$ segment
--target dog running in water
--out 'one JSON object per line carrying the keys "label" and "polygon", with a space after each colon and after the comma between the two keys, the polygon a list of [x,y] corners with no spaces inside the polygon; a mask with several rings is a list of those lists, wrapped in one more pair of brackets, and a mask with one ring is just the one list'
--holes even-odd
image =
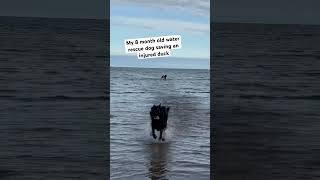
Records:
{"label": "dog running in water", "polygon": [[162,137],[162,135],[165,130],[167,126],[168,115],[170,107],[162,106],[161,107],[161,102],[158,106],[154,105],[151,108],[150,114],[151,120],[152,135],[155,140],[157,137],[155,133],[155,130],[160,131],[160,135],[159,140],[165,141],[165,138]]}

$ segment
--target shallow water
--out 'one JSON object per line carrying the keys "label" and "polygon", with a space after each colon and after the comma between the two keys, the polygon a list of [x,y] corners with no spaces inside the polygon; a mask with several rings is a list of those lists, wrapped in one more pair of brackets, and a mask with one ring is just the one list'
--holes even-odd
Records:
{"label": "shallow water", "polygon": [[[124,68],[111,68],[111,87],[110,117],[111,129],[110,133],[111,137],[110,151],[111,165],[111,179],[170,179],[174,180],[185,179],[209,179],[210,170],[209,166],[210,162],[210,114],[209,99],[210,79],[208,70],[194,70],[160,69]],[[170,106],[168,125],[165,135],[166,141],[161,143],[153,139],[150,135],[151,130],[149,112],[152,105],[160,103],[163,105]],[[168,80],[160,80],[161,74],[168,74]]]}
{"label": "shallow water", "polygon": [[106,55],[107,43],[104,39],[105,35],[105,22],[97,20],[32,18],[0,17],[0,154],[0,179],[5,180],[9,179],[20,180],[30,179],[34,180],[97,179],[104,179],[107,175],[106,130],[107,120],[108,98],[106,93],[108,77],[106,71]]}
{"label": "shallow water", "polygon": [[320,86],[319,81],[320,75],[319,71],[320,63],[320,26],[290,25],[237,24],[215,24],[213,30],[215,31],[213,71],[214,76],[211,82],[214,92],[214,123],[215,143],[213,147],[215,151],[214,169],[215,179],[237,180],[241,179],[252,180],[278,180],[320,179],[320,145],[319,141],[320,133]]}

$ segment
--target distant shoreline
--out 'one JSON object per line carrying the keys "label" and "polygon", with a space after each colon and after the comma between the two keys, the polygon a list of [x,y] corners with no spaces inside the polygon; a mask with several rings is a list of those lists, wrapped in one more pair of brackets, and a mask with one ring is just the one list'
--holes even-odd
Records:
{"label": "distant shoreline", "polygon": [[[210,61],[210,58],[195,58],[181,57],[174,57],[170,56],[172,57],[165,57],[167,58],[179,60],[187,60],[194,59],[206,61]],[[110,55],[110,58],[115,57],[120,57],[129,58],[127,57],[131,58],[135,58],[137,56],[133,55]]]}
{"label": "distant shoreline", "polygon": [[226,24],[243,25],[264,25],[281,26],[320,26],[320,24],[298,24],[290,23],[292,24],[288,23],[266,23],[250,22],[210,22],[211,25]]}
{"label": "distant shoreline", "polygon": [[94,20],[103,21],[105,20],[110,21],[110,18],[83,18],[67,17],[46,17],[30,16],[10,16],[0,15],[0,18],[30,18],[45,19],[62,19],[77,20]]}
{"label": "distant shoreline", "polygon": [[137,68],[164,69],[182,69],[197,70],[195,69],[202,70],[210,70],[210,59],[198,58],[189,58],[171,57],[161,58],[149,60],[139,60],[134,56],[133,56],[111,55],[110,60],[110,67],[114,67],[133,68]]}
{"label": "distant shoreline", "polygon": [[[221,22],[223,21],[217,22],[211,21],[210,23],[211,25],[220,24],[230,24],[255,25],[264,25],[289,26],[320,26],[320,24],[309,24],[287,23],[272,23],[246,22],[231,22],[233,21],[227,22]],[[0,18],[30,18],[49,19],[61,19],[80,20],[96,20],[101,21],[99,20],[105,21],[103,20],[110,21],[110,17],[99,18],[95,18],[73,17],[54,17],[28,16],[18,16],[4,15],[0,15]]]}

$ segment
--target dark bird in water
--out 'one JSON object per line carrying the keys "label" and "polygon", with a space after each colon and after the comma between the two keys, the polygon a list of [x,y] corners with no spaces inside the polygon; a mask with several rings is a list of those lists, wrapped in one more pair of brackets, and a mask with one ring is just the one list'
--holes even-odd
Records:
{"label": "dark bird in water", "polygon": [[168,75],[163,75],[162,74],[161,79],[166,80],[167,76]]}

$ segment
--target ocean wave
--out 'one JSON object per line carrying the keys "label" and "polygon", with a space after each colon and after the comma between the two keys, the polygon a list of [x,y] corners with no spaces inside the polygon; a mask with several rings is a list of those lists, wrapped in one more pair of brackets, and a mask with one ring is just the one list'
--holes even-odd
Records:
{"label": "ocean wave", "polygon": [[51,132],[66,131],[74,131],[75,129],[58,128],[51,127],[35,127],[37,128],[25,129],[21,129],[17,132],[20,133],[18,132],[23,133],[27,132],[25,131],[40,132]]}
{"label": "ocean wave", "polygon": [[238,97],[246,99],[270,99],[268,100],[273,99],[294,99],[311,100],[320,100],[320,95],[311,95],[307,96],[303,95],[299,96],[276,96],[260,95],[241,95]]}
{"label": "ocean wave", "polygon": [[87,96],[74,96],[56,95],[58,96],[54,96],[36,97],[25,97],[7,96],[0,96],[0,98],[6,98],[10,99],[23,101],[27,102],[42,101],[52,101],[67,100],[82,101],[99,100],[107,100],[110,98],[107,96],[91,96],[93,97]]}
{"label": "ocean wave", "polygon": [[[238,87],[253,87],[269,89],[273,91],[287,91],[294,92],[298,91],[298,90],[286,87],[282,87],[277,85],[268,85],[260,83],[255,82],[251,83],[246,83],[246,82],[244,83],[234,83],[235,86]],[[233,85],[233,84],[229,84],[232,85]]]}

